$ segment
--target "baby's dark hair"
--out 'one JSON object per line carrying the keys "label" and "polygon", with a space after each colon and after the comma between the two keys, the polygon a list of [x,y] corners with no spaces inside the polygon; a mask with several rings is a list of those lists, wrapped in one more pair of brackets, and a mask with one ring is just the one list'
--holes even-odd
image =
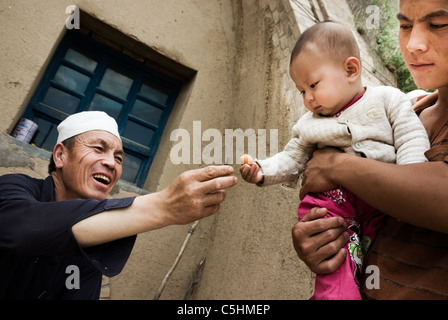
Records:
{"label": "baby's dark hair", "polygon": [[312,44],[317,46],[321,50],[329,53],[329,56],[332,60],[343,63],[348,57],[357,57],[360,61],[360,51],[356,40],[350,29],[339,23],[333,22],[324,22],[316,24],[304,31],[298,40],[292,52],[291,56],[290,63],[305,49]]}

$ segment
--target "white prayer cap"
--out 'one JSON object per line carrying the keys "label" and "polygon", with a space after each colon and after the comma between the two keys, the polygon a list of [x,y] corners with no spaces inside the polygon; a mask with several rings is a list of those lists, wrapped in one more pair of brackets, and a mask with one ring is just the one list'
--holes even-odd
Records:
{"label": "white prayer cap", "polygon": [[58,135],[57,144],[67,139],[77,135],[83,133],[94,130],[101,130],[106,131],[116,136],[121,140],[118,130],[118,126],[114,118],[108,116],[105,112],[99,111],[85,111],[68,116],[65,120],[60,123],[57,128],[59,134]]}

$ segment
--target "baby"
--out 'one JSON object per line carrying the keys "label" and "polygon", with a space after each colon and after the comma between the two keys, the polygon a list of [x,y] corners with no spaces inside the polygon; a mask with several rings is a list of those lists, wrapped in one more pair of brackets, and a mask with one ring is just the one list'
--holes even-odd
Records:
{"label": "baby", "polygon": [[[257,160],[252,164],[243,164],[240,169],[242,177],[248,182],[263,186],[267,186],[280,183],[288,187],[295,187],[299,177],[316,148],[335,147],[345,152],[389,163],[406,164],[428,161],[424,154],[430,146],[426,131],[412,108],[411,103],[404,93],[393,87],[363,87],[361,74],[360,52],[355,38],[350,30],[339,23],[327,22],[314,25],[303,33],[294,47],[290,62],[290,76],[301,93],[308,112],[300,118],[293,128],[293,136],[282,152],[264,160]],[[344,188],[340,187],[329,192],[308,194],[299,204],[298,214],[300,219],[314,207],[325,207],[328,211],[328,216],[339,216],[345,218],[349,226],[350,238],[345,262],[332,274],[316,276],[314,296],[310,299],[361,299],[359,288],[359,280],[363,271],[363,260],[382,222],[383,214]]]}

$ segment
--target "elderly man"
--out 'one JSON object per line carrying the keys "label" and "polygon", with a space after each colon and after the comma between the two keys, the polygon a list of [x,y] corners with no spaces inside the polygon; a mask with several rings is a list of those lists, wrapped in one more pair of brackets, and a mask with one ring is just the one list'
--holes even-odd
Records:
{"label": "elderly man", "polygon": [[[107,199],[108,194],[121,176],[124,153],[116,121],[103,112],[91,111],[71,115],[58,126],[58,138],[49,167],[50,175],[44,181],[18,174],[0,176],[0,299],[98,299],[101,287],[101,275],[114,276],[121,272],[131,251],[137,234],[175,224],[186,224],[218,212],[220,203],[225,200],[225,189],[237,184],[237,178],[232,176],[233,168],[228,166],[210,167],[184,172],[167,187],[159,192],[137,197],[121,199]],[[80,289],[69,290],[66,285],[68,265],[78,267],[80,274]]]}

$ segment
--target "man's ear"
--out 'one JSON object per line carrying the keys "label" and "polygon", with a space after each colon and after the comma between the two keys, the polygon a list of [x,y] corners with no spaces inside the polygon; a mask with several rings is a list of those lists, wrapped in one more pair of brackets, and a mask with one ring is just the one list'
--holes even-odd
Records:
{"label": "man's ear", "polygon": [[358,58],[354,57],[348,57],[344,63],[344,69],[349,80],[357,80],[361,73],[361,64]]}
{"label": "man's ear", "polygon": [[64,160],[67,155],[67,148],[61,143],[57,143],[59,144],[56,144],[53,150],[53,159],[56,168],[62,168],[64,163]]}

